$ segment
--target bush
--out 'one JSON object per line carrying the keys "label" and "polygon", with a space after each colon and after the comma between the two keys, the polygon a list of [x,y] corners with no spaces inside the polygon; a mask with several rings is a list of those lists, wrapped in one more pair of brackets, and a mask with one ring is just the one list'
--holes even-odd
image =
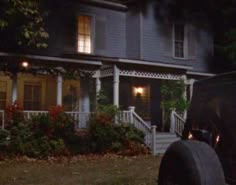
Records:
{"label": "bush", "polygon": [[115,141],[117,136],[114,130],[111,122],[109,121],[110,119],[109,117],[102,113],[96,115],[90,119],[89,128],[89,136],[91,141],[91,145],[92,151],[97,152],[102,152],[106,150],[112,146],[113,141]]}
{"label": "bush", "polygon": [[103,106],[101,110],[91,117],[89,123],[89,134],[91,145],[92,151],[95,152],[104,152],[107,150],[111,150],[117,152],[122,149],[127,142],[127,141],[142,144],[144,141],[144,136],[143,132],[137,129],[132,125],[128,124],[114,124],[114,118],[116,114],[118,109],[116,107],[112,106]]}
{"label": "bush", "polygon": [[10,132],[7,130],[0,130],[0,151],[5,152],[8,145],[9,145],[10,141],[9,142],[10,138]]}

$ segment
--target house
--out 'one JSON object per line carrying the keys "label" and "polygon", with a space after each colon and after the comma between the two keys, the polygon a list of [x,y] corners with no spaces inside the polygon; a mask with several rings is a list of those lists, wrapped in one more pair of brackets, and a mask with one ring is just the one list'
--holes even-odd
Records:
{"label": "house", "polygon": [[160,127],[162,115],[160,105],[161,100],[160,85],[168,80],[184,80],[188,86],[187,96],[191,97],[193,81],[198,79],[213,75],[208,68],[208,58],[213,55],[213,38],[210,29],[197,27],[187,22],[162,22],[155,17],[155,8],[151,3],[147,8],[146,15],[139,12],[134,12],[133,8],[120,3],[99,0],[85,1],[70,1],[62,4],[54,4],[46,20],[46,28],[49,33],[48,49],[35,49],[21,50],[11,44],[11,35],[5,33],[0,35],[1,39],[0,46],[0,62],[9,65],[16,65],[24,67],[39,67],[44,66],[53,67],[60,70],[75,69],[89,73],[93,78],[82,77],[79,79],[73,80],[45,73],[35,75],[26,73],[18,73],[15,78],[11,78],[2,72],[0,78],[0,110],[17,99],[26,111],[45,111],[51,105],[62,105],[66,111],[71,111],[83,113],[87,113],[93,110],[96,95],[103,87],[110,102],[126,111],[131,106],[135,106],[135,112],[147,123]]}

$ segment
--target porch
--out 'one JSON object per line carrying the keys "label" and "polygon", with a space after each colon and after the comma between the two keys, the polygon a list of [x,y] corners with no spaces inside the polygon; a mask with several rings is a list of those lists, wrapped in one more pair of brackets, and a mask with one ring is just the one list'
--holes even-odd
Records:
{"label": "porch", "polygon": [[[133,107],[129,107],[129,110],[124,111],[120,111],[117,115],[117,119],[118,119],[120,123],[126,123],[134,125],[137,128],[142,131],[145,135],[144,142],[147,147],[151,149],[152,154],[155,155],[164,153],[168,146],[173,142],[178,140],[180,139],[176,136],[181,136],[184,126],[185,120],[180,116],[173,110],[170,117],[171,121],[170,132],[166,133],[157,132],[157,128],[154,124],[152,126],[148,124],[135,112],[135,108]],[[77,129],[85,129],[89,126],[87,124],[92,113],[88,112],[87,113],[83,112],[72,112],[66,111],[65,113],[69,115],[74,119],[75,127]],[[31,119],[33,116],[42,115],[48,114],[48,111],[23,111],[24,118],[27,120]],[[0,124],[1,122],[0,128],[3,129],[5,128],[5,112],[4,110],[0,110]]]}

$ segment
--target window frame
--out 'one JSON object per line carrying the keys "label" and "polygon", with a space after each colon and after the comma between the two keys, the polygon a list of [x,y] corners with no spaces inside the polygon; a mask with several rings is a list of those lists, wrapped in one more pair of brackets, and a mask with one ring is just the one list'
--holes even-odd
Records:
{"label": "window frame", "polygon": [[0,90],[1,93],[5,93],[5,98],[4,99],[0,97],[0,103],[1,101],[0,105],[2,102],[3,107],[3,111],[5,109],[7,102],[7,88],[8,90],[7,86],[7,82],[5,81],[0,81],[5,87],[5,91]]}
{"label": "window frame", "polygon": [[[24,90],[23,95],[23,106],[25,110],[42,110],[42,104],[43,96],[42,89],[43,87],[41,82],[24,82],[23,86]],[[26,109],[25,104],[25,102],[30,102],[28,103],[35,104],[33,103],[37,101],[33,101],[31,100],[29,101],[30,100],[25,100],[25,87],[26,85],[33,86],[38,86],[40,87],[39,90],[40,95],[39,100],[39,109],[31,108],[33,107],[32,104],[30,109]],[[32,93],[31,91],[30,93]]]}
{"label": "window frame", "polygon": [[[77,17],[77,29],[76,44],[76,49],[77,53],[81,54],[85,54],[89,55],[94,53],[94,32],[95,34],[94,27],[95,27],[94,24],[94,15],[89,14],[85,13],[80,13],[82,14],[78,14]],[[85,52],[79,51],[79,17],[81,16],[85,16],[90,17],[90,37],[91,41],[90,46],[90,50],[89,54],[88,52]]]}
{"label": "window frame", "polygon": [[[187,59],[188,55],[188,49],[187,44],[188,46],[187,42],[188,44],[187,30],[188,32],[187,27],[185,23],[181,23],[177,22],[178,23],[173,23],[172,36],[173,40],[172,38],[173,53],[172,54],[174,59]],[[176,48],[175,41],[176,41],[175,38],[175,34],[176,36],[175,31],[176,25],[183,25],[184,29],[183,32],[184,30],[183,45],[183,57],[176,56],[175,53]]]}

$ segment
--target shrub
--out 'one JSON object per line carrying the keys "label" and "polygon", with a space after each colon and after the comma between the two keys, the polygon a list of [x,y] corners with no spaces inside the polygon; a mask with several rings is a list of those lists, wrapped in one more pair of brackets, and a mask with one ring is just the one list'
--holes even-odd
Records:
{"label": "shrub", "polygon": [[7,128],[13,126],[11,125],[16,125],[16,124],[24,122],[24,118],[23,109],[17,101],[16,101],[11,105],[7,106],[5,110],[6,116],[6,126]]}
{"label": "shrub", "polygon": [[[116,134],[113,128],[112,124],[113,123],[106,121],[110,119],[109,117],[102,113],[102,116],[99,114],[96,115],[90,119],[89,128],[89,136],[91,141],[91,145],[92,151],[97,152],[101,152],[106,150],[112,146],[112,142],[115,140],[116,136]],[[102,117],[102,119],[100,118]]]}
{"label": "shrub", "polygon": [[10,141],[9,142],[10,138],[10,132],[7,130],[0,130],[0,150],[1,152],[5,152],[8,145],[9,145]]}
{"label": "shrub", "polygon": [[126,141],[131,141],[136,142],[142,144],[144,143],[144,136],[145,136],[143,132],[137,129],[137,128],[130,124],[123,124],[125,123],[118,125],[114,127],[114,128],[116,132],[118,137],[118,141],[122,143],[124,143]]}

